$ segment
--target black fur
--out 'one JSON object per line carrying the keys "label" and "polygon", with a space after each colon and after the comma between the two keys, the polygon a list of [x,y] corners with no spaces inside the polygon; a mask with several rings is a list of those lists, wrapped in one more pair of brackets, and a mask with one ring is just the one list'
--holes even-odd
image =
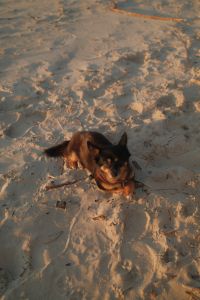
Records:
{"label": "black fur", "polygon": [[60,157],[64,156],[66,150],[69,143],[69,141],[64,141],[64,142],[60,144],[50,148],[46,149],[44,152],[47,156],[52,157]]}
{"label": "black fur", "polygon": [[111,191],[116,189],[119,191],[123,191],[124,182],[128,181],[129,179],[130,189],[134,188],[131,182],[132,171],[129,162],[130,153],[127,147],[127,135],[125,132],[117,144],[113,144],[102,134],[97,132],[81,131],[73,134],[70,141],[64,141],[63,143],[45,150],[45,155],[52,157],[64,157],[66,163],[69,168],[77,168],[79,163],[92,174],[95,179],[103,189]]}

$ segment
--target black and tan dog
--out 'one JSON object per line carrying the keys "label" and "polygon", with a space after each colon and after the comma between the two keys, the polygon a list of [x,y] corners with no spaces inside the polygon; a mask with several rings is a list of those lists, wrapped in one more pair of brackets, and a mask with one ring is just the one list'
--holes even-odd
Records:
{"label": "black and tan dog", "polygon": [[57,157],[61,156],[65,159],[66,163],[69,168],[78,168],[78,161],[84,169],[85,167],[94,178],[99,188],[115,193],[120,193],[126,195],[133,194],[135,187],[132,172],[129,162],[130,154],[127,147],[127,133],[123,134],[118,144],[114,145],[103,135],[97,132],[83,131],[81,132],[76,132],[72,137],[70,141],[66,141],[61,144],[45,150],[45,155],[52,157]]}

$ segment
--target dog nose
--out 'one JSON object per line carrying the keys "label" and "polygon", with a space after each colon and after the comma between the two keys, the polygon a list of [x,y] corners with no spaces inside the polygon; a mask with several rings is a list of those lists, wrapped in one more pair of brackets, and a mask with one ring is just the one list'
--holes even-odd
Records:
{"label": "dog nose", "polygon": [[111,172],[112,170],[112,176],[115,177],[118,175],[118,169],[116,168],[112,168]]}

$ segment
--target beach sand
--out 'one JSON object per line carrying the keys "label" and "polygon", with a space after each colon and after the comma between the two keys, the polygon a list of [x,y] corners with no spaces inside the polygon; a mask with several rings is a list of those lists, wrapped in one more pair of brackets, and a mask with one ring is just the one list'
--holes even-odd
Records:
{"label": "beach sand", "polygon": [[[0,20],[0,294],[3,300],[31,299],[109,300],[113,299],[148,300],[156,299],[169,300],[200,300],[200,129],[200,22],[199,18],[200,4],[198,0],[140,1],[118,1],[116,7],[125,11],[112,10],[112,1],[88,0],[84,1],[62,0],[25,1],[3,0],[1,4]],[[137,190],[135,195],[127,198],[100,191],[83,170],[76,171],[64,169],[62,160],[47,159],[43,154],[44,149],[71,137],[77,130],[96,130],[102,133],[115,144],[125,130],[128,136],[128,147],[131,153],[131,160],[136,161],[141,168],[135,168],[136,178],[147,186]],[[45,189],[52,181],[59,182],[78,180],[76,184],[49,190]],[[57,201],[66,201],[66,209],[56,208]],[[144,16],[160,16],[161,20],[148,18]],[[131,11],[141,15],[137,16],[125,13]],[[164,18],[180,18],[180,22]]]}

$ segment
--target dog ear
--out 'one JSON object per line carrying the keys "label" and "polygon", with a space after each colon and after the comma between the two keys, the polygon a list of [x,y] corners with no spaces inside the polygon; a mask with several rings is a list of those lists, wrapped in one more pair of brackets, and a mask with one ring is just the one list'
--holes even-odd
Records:
{"label": "dog ear", "polygon": [[100,148],[89,141],[87,141],[87,145],[90,152],[91,150],[91,154],[92,152],[95,156],[99,155],[100,151],[101,151]]}
{"label": "dog ear", "polygon": [[118,145],[122,146],[126,146],[127,144],[127,138],[128,140],[127,135],[127,134],[128,133],[124,132],[118,144]]}

